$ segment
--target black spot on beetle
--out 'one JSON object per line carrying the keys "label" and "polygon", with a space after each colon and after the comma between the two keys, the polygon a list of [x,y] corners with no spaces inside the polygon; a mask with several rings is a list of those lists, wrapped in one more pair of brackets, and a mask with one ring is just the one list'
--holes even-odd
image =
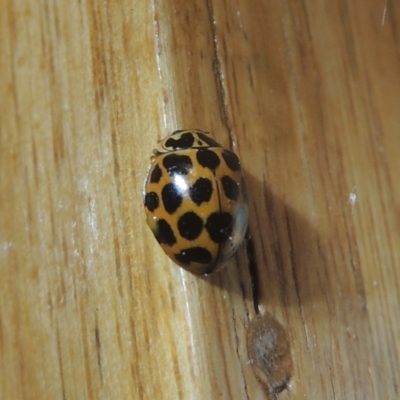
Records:
{"label": "black spot on beetle", "polygon": [[172,214],[178,209],[182,202],[183,198],[181,191],[177,186],[172,183],[167,183],[162,190],[161,194],[164,207],[166,211],[170,214]]}
{"label": "black spot on beetle", "polygon": [[191,247],[193,248],[188,248],[181,251],[181,252],[174,255],[177,261],[182,264],[189,265],[193,262],[201,264],[209,264],[212,260],[212,256],[210,252],[206,249],[202,247]]}
{"label": "black spot on beetle", "polygon": [[212,184],[210,180],[207,178],[200,178],[196,180],[196,181],[189,189],[189,195],[193,202],[197,204],[197,205],[201,205],[204,202],[208,202],[211,198],[213,190]]}
{"label": "black spot on beetle", "polygon": [[192,161],[190,157],[186,155],[168,154],[163,159],[163,165],[166,169],[169,175],[179,174],[184,175],[189,174],[192,168]]}
{"label": "black spot on beetle", "polygon": [[222,147],[221,145],[210,136],[202,132],[197,132],[198,137],[200,138],[207,144],[211,147]]}
{"label": "black spot on beetle", "polygon": [[232,200],[237,201],[238,198],[240,193],[239,184],[235,181],[229,176],[226,175],[221,178],[221,181],[225,195],[227,198]]}
{"label": "black spot on beetle", "polygon": [[[182,134],[179,139],[177,139],[170,137],[170,138],[166,140],[165,145],[174,149],[175,150],[180,150],[190,148],[193,146],[194,140],[193,134],[189,132]],[[174,132],[174,134],[175,134],[180,132]]]}
{"label": "black spot on beetle", "polygon": [[196,158],[200,165],[201,165],[212,170],[215,170],[218,166],[220,164],[220,160],[217,154],[213,151],[206,148],[202,148],[198,150],[196,154]]}
{"label": "black spot on beetle", "polygon": [[178,229],[181,236],[189,240],[193,240],[197,238],[200,234],[203,228],[203,219],[194,212],[187,212],[180,217],[178,221]]}
{"label": "black spot on beetle", "polygon": [[157,232],[155,232],[155,236],[157,240],[160,244],[166,244],[167,246],[171,246],[176,243],[176,239],[172,229],[168,222],[163,219],[160,219],[157,224],[158,226]]}
{"label": "black spot on beetle", "polygon": [[209,234],[211,239],[216,243],[220,244],[226,241],[232,232],[233,226],[233,218],[231,214],[226,212],[213,212],[208,218],[205,226],[207,231]]}
{"label": "black spot on beetle", "polygon": [[234,153],[228,150],[223,150],[222,155],[228,167],[233,171],[238,171],[241,169],[240,164],[240,162],[238,156]]}
{"label": "black spot on beetle", "polygon": [[154,167],[150,177],[150,182],[153,183],[158,183],[161,178],[162,174],[162,171],[158,164],[156,164],[155,167]]}
{"label": "black spot on beetle", "polygon": [[152,212],[159,207],[159,198],[157,194],[158,193],[152,192],[148,192],[150,193],[146,193],[144,201],[144,203],[147,209]]}

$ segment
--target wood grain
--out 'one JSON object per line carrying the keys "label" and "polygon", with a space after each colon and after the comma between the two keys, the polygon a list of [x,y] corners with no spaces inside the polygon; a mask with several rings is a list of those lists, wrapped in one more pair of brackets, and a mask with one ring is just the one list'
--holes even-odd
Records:
{"label": "wood grain", "polygon": [[[0,399],[8,399],[393,399],[399,398],[400,318],[400,188],[397,180],[400,175],[400,2],[348,1],[269,2],[261,0],[129,1],[0,1]],[[225,270],[201,279],[174,266],[159,248],[145,222],[140,191],[155,141],[177,128],[199,128],[213,132],[217,140],[239,153],[245,170],[251,201],[250,238]],[[277,395],[267,393],[254,374],[246,348],[246,330],[256,314],[271,314],[284,328],[289,339],[294,374],[288,389]]]}

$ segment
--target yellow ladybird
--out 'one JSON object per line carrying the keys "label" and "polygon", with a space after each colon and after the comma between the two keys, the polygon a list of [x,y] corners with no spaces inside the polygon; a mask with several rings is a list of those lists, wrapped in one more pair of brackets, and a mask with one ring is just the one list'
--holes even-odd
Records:
{"label": "yellow ladybird", "polygon": [[198,130],[178,130],[161,141],[154,154],[144,185],[144,203],[147,215],[147,222],[164,251],[174,262],[187,270],[197,274],[208,274],[216,271],[223,267],[228,259],[232,257],[240,245],[246,232],[248,220],[248,203],[245,184],[239,159],[236,154],[217,143],[208,133]]}

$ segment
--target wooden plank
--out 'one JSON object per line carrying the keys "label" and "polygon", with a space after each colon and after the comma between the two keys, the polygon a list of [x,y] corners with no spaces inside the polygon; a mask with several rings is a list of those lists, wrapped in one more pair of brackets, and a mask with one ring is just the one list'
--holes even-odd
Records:
{"label": "wooden plank", "polygon": [[[0,399],[116,399],[367,399],[395,399],[399,397],[399,339],[400,191],[397,178],[400,174],[400,100],[399,3],[387,1],[320,2],[206,1],[101,2],[4,0],[0,2],[0,384]],[[146,225],[142,202],[142,186],[153,147],[160,138],[178,128],[200,128],[212,132],[217,140],[239,153],[247,178],[251,206],[249,238],[226,269],[208,277],[196,277],[173,265],[158,246]],[[293,368],[288,388],[277,395],[257,380],[245,340],[254,319],[264,315],[273,322],[264,334],[273,333],[278,320],[289,341],[290,357],[281,366]]]}

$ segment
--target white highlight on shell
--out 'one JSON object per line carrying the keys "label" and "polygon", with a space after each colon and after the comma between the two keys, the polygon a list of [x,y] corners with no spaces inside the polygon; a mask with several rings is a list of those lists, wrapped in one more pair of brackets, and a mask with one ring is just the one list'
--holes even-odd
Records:
{"label": "white highlight on shell", "polygon": [[185,179],[185,177],[178,174],[175,174],[173,178],[174,184],[178,187],[181,192],[184,192],[188,190],[188,184]]}

